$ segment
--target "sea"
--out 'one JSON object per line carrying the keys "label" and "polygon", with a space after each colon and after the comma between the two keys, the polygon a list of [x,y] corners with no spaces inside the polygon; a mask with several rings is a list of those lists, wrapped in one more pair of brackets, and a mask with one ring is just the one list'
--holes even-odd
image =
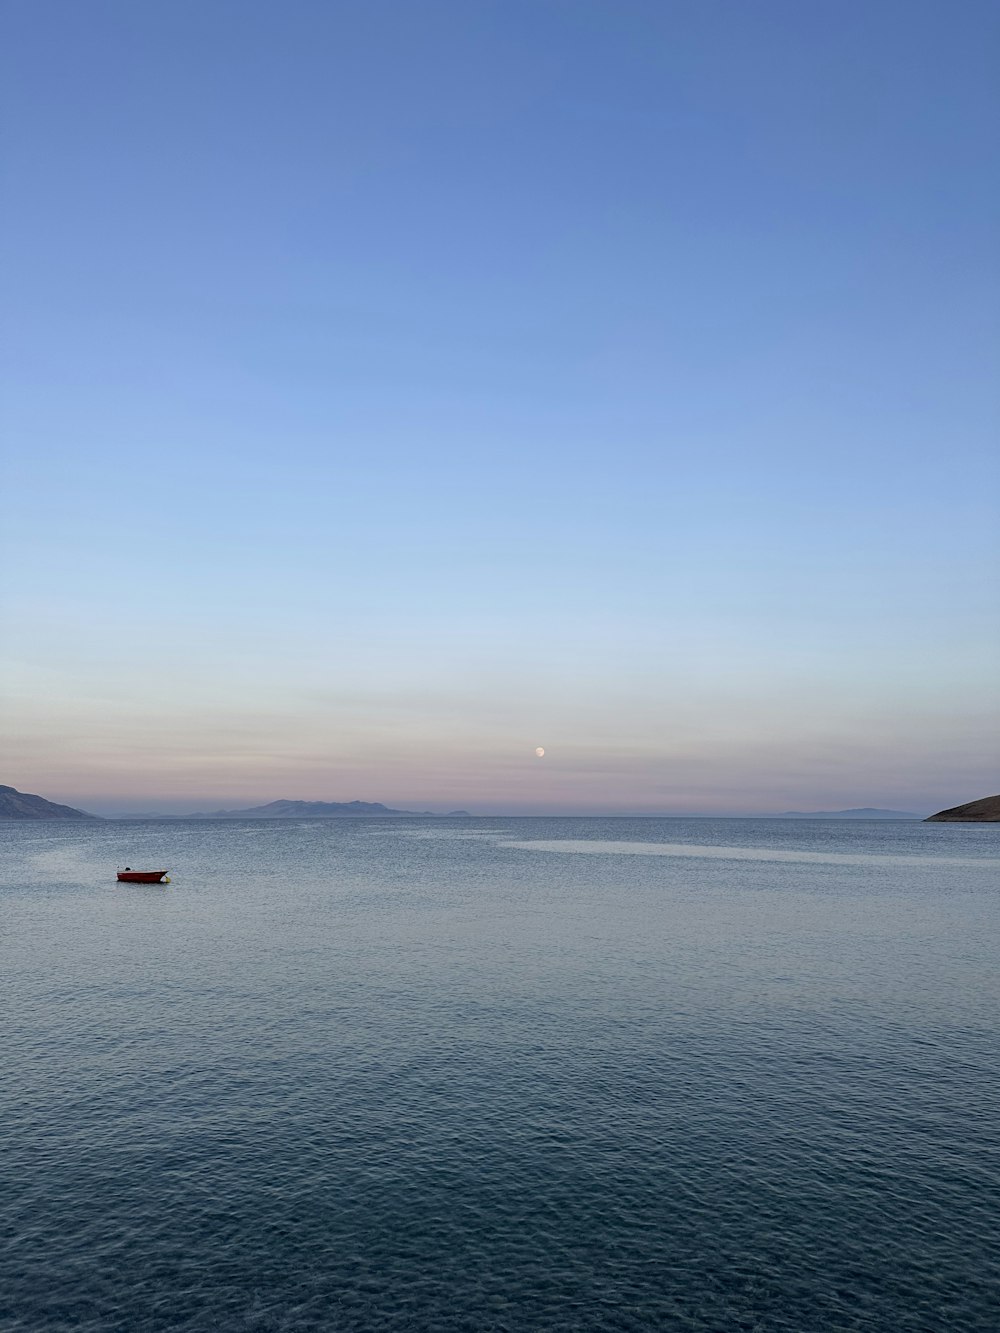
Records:
{"label": "sea", "polygon": [[[5,1333],[301,1333],[308,1331],[673,1330],[685,1333],[996,1333],[1000,1326],[1000,826],[838,820],[365,818],[310,821],[29,822],[0,824],[0,1328]],[[169,885],[118,885],[115,868],[169,868]]]}

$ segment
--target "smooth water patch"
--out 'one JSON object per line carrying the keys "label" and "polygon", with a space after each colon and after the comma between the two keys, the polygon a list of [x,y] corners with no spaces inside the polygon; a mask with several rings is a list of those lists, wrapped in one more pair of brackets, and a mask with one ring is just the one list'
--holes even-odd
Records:
{"label": "smooth water patch", "polygon": [[[570,839],[546,840],[542,839],[518,840],[498,836],[493,839],[499,845],[525,851],[645,856],[688,857],[699,859],[854,865],[928,866],[928,857],[897,854],[816,852],[768,847],[747,847],[706,844]],[[932,865],[982,869],[996,874],[1000,873],[1000,858],[968,858],[939,855],[933,859]]]}

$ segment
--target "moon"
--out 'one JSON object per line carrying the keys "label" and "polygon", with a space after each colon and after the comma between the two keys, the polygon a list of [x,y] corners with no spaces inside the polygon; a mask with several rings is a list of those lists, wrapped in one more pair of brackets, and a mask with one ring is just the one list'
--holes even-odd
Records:
{"label": "moon", "polygon": [[539,746],[534,751],[536,757],[540,758],[544,757],[545,751],[543,747]]}

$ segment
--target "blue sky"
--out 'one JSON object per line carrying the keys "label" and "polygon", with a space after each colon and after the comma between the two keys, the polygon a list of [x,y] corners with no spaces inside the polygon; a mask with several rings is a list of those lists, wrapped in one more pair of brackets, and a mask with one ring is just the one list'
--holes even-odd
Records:
{"label": "blue sky", "polygon": [[3,588],[5,782],[99,810],[200,808],[297,796],[479,810],[750,811],[877,804],[924,811],[997,790],[997,309],[998,10],[991,4],[481,0],[258,3],[13,0],[6,8],[3,72],[8,169]]}

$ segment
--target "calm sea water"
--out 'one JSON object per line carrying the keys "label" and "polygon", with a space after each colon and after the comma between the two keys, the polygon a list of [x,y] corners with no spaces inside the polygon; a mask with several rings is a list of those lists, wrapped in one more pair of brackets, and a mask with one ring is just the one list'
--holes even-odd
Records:
{"label": "calm sea water", "polygon": [[[628,1330],[997,1333],[1000,1304],[1000,827],[827,821],[502,820],[0,825],[0,1327],[6,1332],[191,1330]],[[123,864],[169,866],[170,886],[117,886],[113,870]]]}

